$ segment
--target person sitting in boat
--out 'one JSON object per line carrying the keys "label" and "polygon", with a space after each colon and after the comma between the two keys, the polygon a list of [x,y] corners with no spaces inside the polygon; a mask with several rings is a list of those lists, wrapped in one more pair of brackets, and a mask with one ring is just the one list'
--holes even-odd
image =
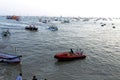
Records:
{"label": "person sitting in boat", "polygon": [[77,54],[78,54],[79,56],[80,52],[77,48],[76,53]]}
{"label": "person sitting in boat", "polygon": [[81,49],[78,50],[78,48],[75,53],[78,55],[82,55],[83,54],[83,50]]}
{"label": "person sitting in boat", "polygon": [[83,54],[83,50],[81,49],[80,48],[80,53]]}
{"label": "person sitting in boat", "polygon": [[32,25],[29,25],[30,28],[32,28]]}
{"label": "person sitting in boat", "polygon": [[79,55],[83,55],[83,50],[81,49],[79,49]]}

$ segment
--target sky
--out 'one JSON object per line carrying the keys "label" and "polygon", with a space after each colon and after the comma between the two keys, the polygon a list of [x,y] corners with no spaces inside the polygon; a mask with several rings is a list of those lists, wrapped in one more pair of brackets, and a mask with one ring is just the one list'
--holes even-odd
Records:
{"label": "sky", "polygon": [[82,17],[120,17],[120,5],[119,0],[0,0],[0,15],[11,15],[28,16],[64,16],[79,17],[77,16]]}

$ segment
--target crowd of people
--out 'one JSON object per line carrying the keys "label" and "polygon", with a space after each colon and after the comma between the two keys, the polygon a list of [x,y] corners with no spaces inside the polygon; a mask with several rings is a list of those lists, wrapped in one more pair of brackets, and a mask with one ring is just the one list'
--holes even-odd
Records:
{"label": "crowd of people", "polygon": [[[16,79],[17,80],[23,80],[22,76],[22,72],[21,74],[20,72]],[[34,75],[32,79],[30,80],[38,80],[35,75]],[[48,80],[46,78],[43,80]]]}

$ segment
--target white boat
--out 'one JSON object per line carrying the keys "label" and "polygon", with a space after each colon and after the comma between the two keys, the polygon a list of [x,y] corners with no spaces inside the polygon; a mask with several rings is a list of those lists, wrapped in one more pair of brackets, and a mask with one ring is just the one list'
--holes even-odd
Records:
{"label": "white boat", "polygon": [[10,54],[0,52],[0,62],[5,63],[20,63],[21,62],[20,57],[21,57],[23,56],[18,56]]}

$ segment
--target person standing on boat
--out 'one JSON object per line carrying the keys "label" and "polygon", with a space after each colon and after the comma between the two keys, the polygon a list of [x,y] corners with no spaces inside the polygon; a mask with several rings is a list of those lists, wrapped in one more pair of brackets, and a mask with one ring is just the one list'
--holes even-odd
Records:
{"label": "person standing on boat", "polygon": [[70,49],[70,53],[73,54],[74,53],[72,49]]}
{"label": "person standing on boat", "polygon": [[17,76],[16,80],[22,80],[22,73],[21,73]]}

